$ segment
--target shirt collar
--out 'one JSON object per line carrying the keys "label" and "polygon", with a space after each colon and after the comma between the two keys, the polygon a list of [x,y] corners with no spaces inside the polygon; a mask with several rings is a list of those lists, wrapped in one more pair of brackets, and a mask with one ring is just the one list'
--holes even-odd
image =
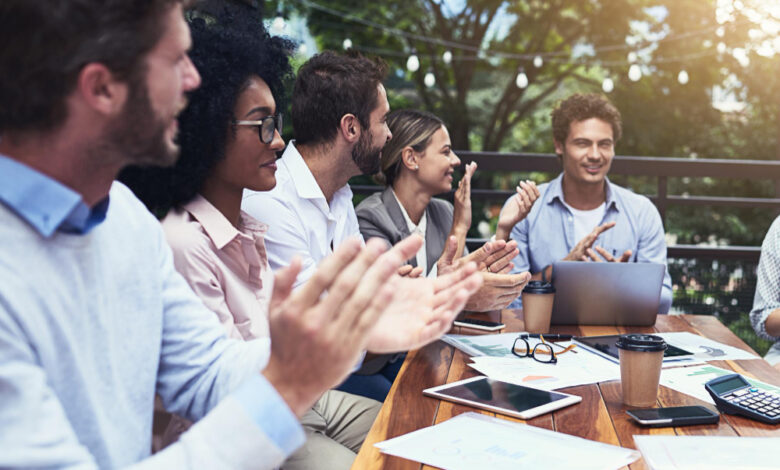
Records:
{"label": "shirt collar", "polygon": [[282,160],[288,168],[290,177],[293,182],[297,192],[300,197],[306,199],[321,199],[325,200],[325,196],[311,171],[300,153],[295,146],[294,141],[291,141],[283,153]]}
{"label": "shirt collar", "polygon": [[108,209],[109,198],[107,197],[91,209],[83,201],[81,195],[50,177],[6,156],[0,155],[0,200],[31,225],[42,235],[48,238],[57,230],[69,233],[85,234],[104,220]]}
{"label": "shirt collar", "polygon": [[198,194],[194,199],[183,206],[188,213],[200,223],[207,235],[218,249],[222,249],[234,239],[242,234],[241,228],[247,232],[264,234],[267,230],[267,226],[257,221],[242,210],[240,214],[239,228],[234,227],[231,223],[221,212],[202,196]]}
{"label": "shirt collar", "polygon": [[391,191],[397,203],[406,222],[408,229],[410,233],[415,233],[417,230],[424,238],[427,226],[426,210],[424,211],[420,220],[419,224],[414,224],[400,200],[398,198],[393,189],[391,187]]}
{"label": "shirt collar", "polygon": [[[562,187],[563,172],[561,174],[549,183],[546,199],[546,204],[552,204],[557,198],[562,204],[564,201],[564,197]],[[605,186],[606,198],[606,208],[614,207],[619,211],[619,203],[616,192],[613,188],[613,184],[609,181],[608,177],[605,177],[606,187]]]}

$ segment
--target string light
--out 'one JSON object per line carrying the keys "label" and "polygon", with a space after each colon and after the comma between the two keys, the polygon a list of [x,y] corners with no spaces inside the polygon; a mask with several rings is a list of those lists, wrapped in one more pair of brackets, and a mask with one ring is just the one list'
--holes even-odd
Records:
{"label": "string light", "polygon": [[678,75],[678,82],[682,85],[686,85],[689,81],[689,76],[686,70],[681,70]]}
{"label": "string light", "polygon": [[415,72],[419,70],[420,66],[420,62],[418,57],[414,51],[412,53],[407,60],[406,66],[409,71],[414,73]]}
{"label": "string light", "polygon": [[298,48],[298,53],[301,55],[306,55],[308,51],[308,48],[306,44],[304,43],[302,43]]}
{"label": "string light", "polygon": [[284,30],[286,23],[283,16],[283,13],[280,9],[277,13],[275,18],[273,19],[271,27],[274,33],[281,34]]}
{"label": "string light", "polygon": [[344,50],[347,50],[352,48],[353,44],[350,38],[345,38],[342,45]]}
{"label": "string light", "polygon": [[541,56],[537,55],[533,60],[533,63],[534,67],[538,68],[542,67],[544,62]]}
{"label": "string light", "polygon": [[436,80],[434,74],[430,71],[428,71],[424,77],[424,83],[426,87],[430,88],[434,86],[436,82]]}
{"label": "string light", "polygon": [[515,83],[517,87],[521,89],[525,89],[528,85],[529,81],[527,76],[522,68],[520,68],[516,77]]}
{"label": "string light", "polygon": [[631,81],[636,82],[640,80],[642,76],[642,72],[640,66],[637,64],[633,64],[629,69],[628,76]]}
{"label": "string light", "polygon": [[442,59],[444,63],[448,65],[451,63],[453,56],[452,52],[448,50],[442,54]]}
{"label": "string light", "polygon": [[608,77],[603,80],[602,85],[602,90],[606,93],[611,93],[614,89],[614,83],[612,79]]}

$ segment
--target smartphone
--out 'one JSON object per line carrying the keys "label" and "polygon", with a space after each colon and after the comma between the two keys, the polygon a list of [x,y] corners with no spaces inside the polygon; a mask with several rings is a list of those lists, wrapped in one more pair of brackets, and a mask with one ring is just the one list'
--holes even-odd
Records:
{"label": "smartphone", "polygon": [[645,426],[656,427],[666,427],[717,423],[720,417],[719,413],[703,406],[682,406],[676,407],[626,410],[626,413],[637,422]]}
{"label": "smartphone", "polygon": [[505,324],[498,322],[468,318],[464,318],[459,320],[454,321],[453,325],[462,327],[482,330],[487,331],[496,331],[504,328]]}

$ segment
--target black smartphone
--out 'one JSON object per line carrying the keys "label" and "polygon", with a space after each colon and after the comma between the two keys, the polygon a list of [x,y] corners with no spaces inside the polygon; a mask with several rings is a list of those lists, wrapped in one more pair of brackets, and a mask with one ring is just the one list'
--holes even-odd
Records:
{"label": "black smartphone", "polygon": [[487,331],[496,331],[504,328],[505,324],[498,322],[468,318],[465,318],[454,321],[453,325],[462,327],[482,330]]}
{"label": "black smartphone", "polygon": [[681,406],[675,407],[627,410],[626,413],[637,422],[645,426],[656,427],[665,427],[717,423],[720,417],[719,413],[703,406]]}

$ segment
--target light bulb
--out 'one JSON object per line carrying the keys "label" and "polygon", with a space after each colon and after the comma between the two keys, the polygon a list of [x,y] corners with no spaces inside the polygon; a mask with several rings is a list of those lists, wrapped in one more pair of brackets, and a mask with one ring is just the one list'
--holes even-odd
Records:
{"label": "light bulb", "polygon": [[686,85],[689,81],[689,75],[686,70],[681,70],[678,75],[678,82],[682,85]]}
{"label": "light bulb", "polygon": [[304,43],[305,44],[301,44],[298,49],[298,53],[301,55],[306,55],[308,51],[308,48],[306,44]]}
{"label": "light bulb", "polygon": [[279,33],[283,32],[284,29],[286,25],[285,21],[282,15],[278,14],[274,19],[272,22],[272,28],[275,32]]}
{"label": "light bulb", "polygon": [[538,68],[542,67],[544,62],[542,58],[542,57],[537,55],[533,60],[533,65],[537,68]]}
{"label": "light bulb", "polygon": [[517,76],[515,82],[517,87],[521,89],[525,89],[528,86],[529,82],[528,78],[524,72],[525,71],[520,71]]}
{"label": "light bulb", "polygon": [[452,52],[448,50],[444,52],[442,56],[442,59],[445,64],[450,64],[452,60],[453,56]]}
{"label": "light bulb", "polygon": [[637,64],[633,64],[630,68],[628,74],[629,79],[632,81],[636,82],[640,80],[642,76],[642,72],[640,66]]}
{"label": "light bulb", "polygon": [[346,50],[351,49],[353,45],[351,39],[348,38],[344,40],[342,45],[344,50]]}
{"label": "light bulb", "polygon": [[612,79],[610,78],[605,78],[602,83],[602,90],[606,93],[611,93],[614,89],[614,83]]}
{"label": "light bulb", "polygon": [[407,68],[410,72],[415,72],[419,70],[420,64],[419,59],[415,53],[411,54],[408,59],[406,64]]}
{"label": "light bulb", "polygon": [[433,87],[435,85],[436,81],[435,77],[433,73],[429,71],[424,77],[424,84],[429,88]]}

